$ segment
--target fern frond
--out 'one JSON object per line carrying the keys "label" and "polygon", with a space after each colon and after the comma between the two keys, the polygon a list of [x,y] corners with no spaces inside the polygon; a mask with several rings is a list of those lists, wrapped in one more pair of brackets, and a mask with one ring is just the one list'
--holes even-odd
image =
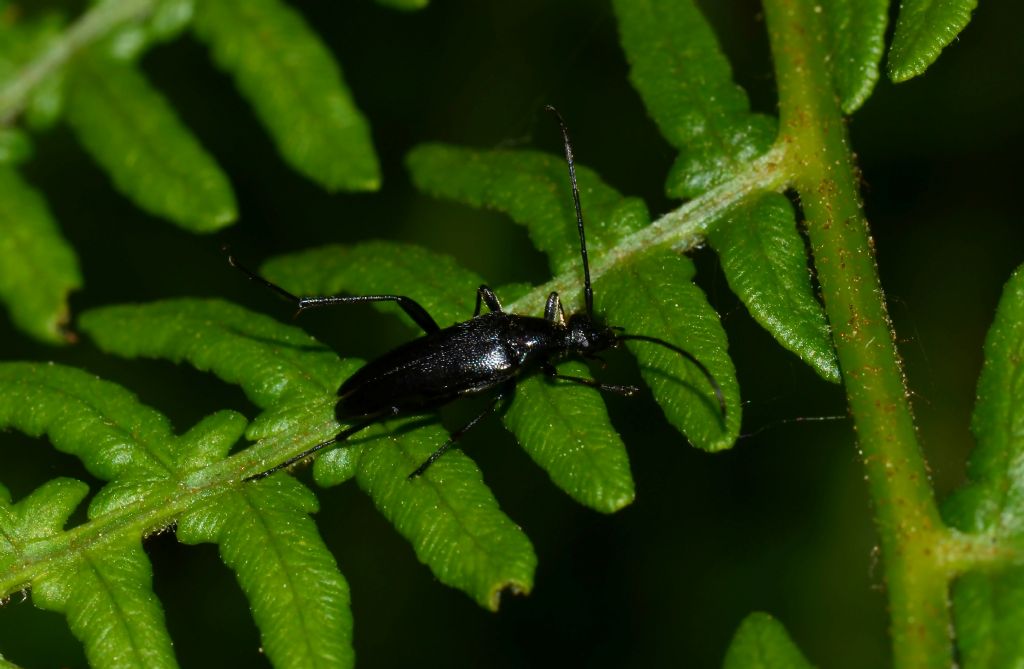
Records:
{"label": "fern frond", "polygon": [[748,614],[737,630],[731,642],[723,664],[724,669],[813,669],[811,665],[792,641],[781,623],[768,614],[759,612]]}
{"label": "fern frond", "polygon": [[[731,414],[726,423],[685,406],[695,402],[713,407],[713,413],[721,414],[714,388],[693,363],[671,354],[676,360],[653,353],[651,345],[631,342],[627,346],[650,365],[644,377],[669,415],[670,421],[695,443],[708,450],[727,448],[739,433],[739,399],[734,370],[728,360],[725,335],[699,290],[691,282],[693,270],[681,273],[657,266],[647,267],[655,271],[666,270],[674,280],[647,277],[635,269],[646,249],[619,250],[615,245],[643,229],[649,223],[645,205],[637,199],[624,197],[597,177],[591,170],[577,166],[586,219],[588,247],[596,279],[596,308],[613,325],[625,327],[629,333],[653,335],[683,347],[706,364],[724,390]],[[478,152],[429,144],[413,151],[407,161],[417,184],[429,192],[472,205],[497,209],[509,214],[515,222],[525,225],[540,249],[548,253],[553,272],[580,276],[579,241],[574,229],[575,214],[567,187],[564,160],[534,152]],[[527,421],[543,414],[542,402],[531,400],[512,416]],[[527,379],[523,398],[543,397],[539,380]],[[609,255],[625,261],[602,277],[597,271]],[[661,375],[681,381],[674,386],[656,381]],[[571,435],[574,431],[564,418],[557,422]],[[544,204],[553,204],[560,192],[562,205],[552,210]],[[665,317],[652,317],[646,314],[667,308]],[[607,462],[617,472],[625,471],[619,462]],[[580,414],[592,419],[598,406]],[[680,294],[687,296],[681,301],[694,310],[680,309]],[[518,429],[517,434],[529,450],[528,443]],[[561,416],[571,416],[573,411],[562,409]],[[586,367],[578,364],[574,373],[579,374]],[[519,194],[515,187],[523,187],[525,194]],[[588,205],[592,195],[596,206]]]}
{"label": "fern frond", "polygon": [[[575,212],[569,192],[565,159],[561,156],[526,150],[499,150],[485,151],[439,144],[424,144],[415,148],[407,155],[406,162],[414,184],[422,191],[434,196],[504,213],[517,223],[526,227],[533,244],[547,255],[553,273],[579,272],[579,239],[575,224]],[[583,165],[576,165],[576,171],[585,216],[589,252],[598,258],[621,238],[646,226],[650,219],[646,205],[639,198],[625,197],[609,186],[592,170]]]}
{"label": "fern frond", "polygon": [[889,0],[828,0],[822,4],[829,33],[832,57],[834,81],[844,113],[851,114],[863,104],[871,94],[879,77],[879,66],[885,47],[884,37],[888,21]]}
{"label": "fern frond", "polygon": [[68,320],[67,298],[69,293],[81,286],[82,279],[74,252],[59,232],[55,221],[41,194],[21,178],[16,168],[0,165],[0,237],[0,300],[6,303],[13,321],[22,329],[45,341],[57,343],[65,339],[63,328]]}
{"label": "fern frond", "polygon": [[368,125],[358,110],[343,80],[339,67],[326,47],[298,13],[279,0],[221,0],[217,2],[202,2],[197,5],[194,26],[196,36],[211,47],[215,62],[232,76],[274,139],[280,152],[293,168],[329,190],[375,190],[379,187],[380,171],[372,145]]}
{"label": "fern frond", "polygon": [[[547,380],[528,378],[519,383],[510,408],[503,416],[506,424],[533,459],[548,472],[554,482],[578,501],[603,512],[613,512],[633,500],[633,485],[624,446],[611,425],[600,393],[584,388],[547,388]],[[443,325],[463,321],[472,315],[476,288],[484,282],[481,278],[457,265],[450,259],[414,246],[375,242],[347,248],[332,246],[274,259],[265,264],[265,272],[268,277],[293,291],[305,294],[370,293],[376,292],[405,294],[417,300]],[[586,366],[579,363],[565,363],[559,368],[566,374],[587,375]],[[383,305],[382,311],[395,308]],[[578,424],[577,419],[591,422]]]}
{"label": "fern frond", "polygon": [[84,147],[111,177],[116,187],[142,209],[196,232],[213,232],[233,223],[237,217],[237,205],[228,179],[214,159],[182,123],[164,97],[150,85],[134,66],[87,53],[77,59],[69,76],[65,118]]}
{"label": "fern frond", "polygon": [[784,196],[777,194],[766,194],[745,207],[736,210],[711,229],[709,240],[721,259],[722,268],[733,292],[739,296],[753,317],[783,346],[798,355],[822,377],[834,383],[840,382],[840,373],[825,312],[813,293],[804,241],[799,235],[792,206]]}
{"label": "fern frond", "polygon": [[613,3],[618,21],[621,43],[630,64],[630,78],[665,139],[681,152],[667,179],[666,191],[671,197],[690,198],[701,194],[737,175],[745,163],[769,149],[776,134],[776,119],[764,115],[751,113],[745,92],[733,82],[730,65],[720,48],[714,33],[692,0],[617,0]]}
{"label": "fern frond", "polygon": [[[172,300],[146,305],[108,307],[83,314],[82,327],[105,351],[128,357],[152,357],[184,362],[241,386],[249,398],[267,413],[255,420],[247,436],[261,441],[246,451],[190,478],[196,485],[214,476],[230,476],[236,481],[265,470],[336,434],[341,429],[332,415],[338,386],[360,364],[355,360],[340,361],[335,354],[299,330],[218,300]],[[389,421],[367,430],[343,449],[356,451],[354,471],[359,484],[441,581],[463,590],[483,606],[497,609],[501,591],[528,592],[536,559],[527,537],[499,508],[475,465],[466,457],[451,453],[412,483],[405,477],[444,441],[443,430],[430,426],[400,430],[402,421]],[[354,470],[351,466],[339,477],[337,458],[317,471],[325,483],[340,482]]]}
{"label": "fern frond", "polygon": [[234,572],[249,602],[253,617],[260,629],[262,648],[277,667],[351,667],[354,663],[349,591],[332,555],[323,542],[309,514],[317,511],[317,502],[311,491],[289,476],[276,476],[254,484],[241,484],[182,514],[177,523],[177,537],[185,544],[215,543],[222,559]]}
{"label": "fern frond", "polygon": [[709,380],[695,364],[672,351],[644,342],[626,341],[627,346],[639,362],[642,375],[669,422],[683,433],[694,446],[711,452],[730,448],[738,437],[741,423],[741,402],[735,370],[727,351],[728,341],[717,314],[707,301],[703,291],[692,283],[695,271],[692,261],[675,253],[655,249],[618,266],[596,282],[595,291],[600,290],[610,322],[622,324],[628,333],[649,335],[672,343],[686,350],[702,362],[721,389],[727,410],[724,416],[715,391]]}
{"label": "fern frond", "polygon": [[980,548],[962,567],[966,572],[953,586],[953,608],[959,647],[966,666],[995,668],[1024,662],[1024,645],[1020,633],[1024,623],[1024,473],[1020,465],[1024,452],[1024,269],[1023,265],[1017,269],[1006,285],[985,343],[985,359],[977,390],[977,400],[971,426],[978,446],[970,457],[968,470],[969,482],[949,499],[943,507],[943,515],[952,526],[978,540]]}
{"label": "fern frond", "polygon": [[[330,52],[298,13],[280,1],[198,3],[190,0],[113,0],[97,3],[68,27],[63,15],[55,12],[23,19],[17,10],[0,15],[0,125],[10,125],[24,114],[32,127],[43,128],[64,117],[86,149],[110,175],[115,186],[141,208],[196,232],[211,232],[233,223],[238,210],[228,178],[177,116],[168,102],[147,83],[134,61],[151,46],[175,37],[193,22],[196,34],[212,48],[216,62],[232,75],[276,141],[283,156],[297,170],[331,190],[373,190],[379,185],[380,175],[367,124],[356,107]],[[15,322],[30,334],[47,341],[60,341],[58,326],[66,317],[66,293],[82,282],[64,260],[53,265],[37,263],[38,288],[24,292],[27,304],[12,307]],[[0,166],[24,158],[26,143],[22,134],[0,127]],[[22,280],[17,277],[19,263],[0,272],[0,298],[12,305]],[[10,240],[28,237],[40,228],[37,217],[11,217],[6,225]],[[54,233],[44,237],[51,249],[60,246]],[[9,178],[1,186],[19,201]]]}
{"label": "fern frond", "polygon": [[938,57],[942,50],[956,39],[957,35],[966,27],[977,4],[977,0],[903,0],[900,5],[900,11],[889,55],[888,66],[889,77],[896,82],[901,82],[922,74]]}

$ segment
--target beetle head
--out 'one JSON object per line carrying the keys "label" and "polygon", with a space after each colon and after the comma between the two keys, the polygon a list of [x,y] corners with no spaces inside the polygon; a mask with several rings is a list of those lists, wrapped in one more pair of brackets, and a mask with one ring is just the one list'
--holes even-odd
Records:
{"label": "beetle head", "polygon": [[569,346],[571,350],[576,351],[584,355],[593,355],[617,345],[617,339],[613,329],[597,323],[588,315],[584,313],[577,313],[570,316],[567,323]]}

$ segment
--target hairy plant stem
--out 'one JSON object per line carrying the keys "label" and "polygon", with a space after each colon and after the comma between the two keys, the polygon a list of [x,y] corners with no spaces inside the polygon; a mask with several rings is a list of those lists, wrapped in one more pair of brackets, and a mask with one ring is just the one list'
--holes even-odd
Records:
{"label": "hairy plant stem", "polygon": [[115,29],[123,24],[142,19],[153,11],[156,4],[155,0],[124,0],[116,2],[99,2],[88,10],[45,51],[19,71],[17,75],[0,88],[0,125],[10,124],[21,113],[35,89],[50,75],[56,71],[83,48],[108,35]]}
{"label": "hairy plant stem", "polygon": [[889,596],[894,665],[897,669],[953,666],[951,626],[947,595],[950,572],[941,553],[949,535],[942,524],[928,479],[926,464],[918,444],[904,377],[877,272],[872,241],[858,195],[858,175],[828,65],[827,29],[814,0],[764,0],[764,4],[779,91],[780,143],[787,145],[792,181],[803,207],[822,294],[831,326],[875,512]]}

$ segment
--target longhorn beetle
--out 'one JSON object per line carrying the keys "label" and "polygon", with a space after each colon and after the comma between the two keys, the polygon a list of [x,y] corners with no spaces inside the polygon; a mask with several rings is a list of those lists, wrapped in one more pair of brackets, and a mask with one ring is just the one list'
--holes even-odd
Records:
{"label": "longhorn beetle", "polygon": [[[594,319],[593,297],[582,213],[570,137],[564,120],[552,106],[545,107],[560,124],[579,233],[584,282],[585,312],[565,316],[557,292],[549,294],[542,318],[504,312],[495,293],[486,284],[478,287],[473,318],[442,329],[419,303],[403,295],[330,296],[298,297],[241,265],[229,253],[228,262],[252,280],[261,283],[297,306],[297,314],[311,308],[366,302],[395,301],[425,334],[367,363],[340,385],[335,412],[340,423],[352,423],[335,436],[247,480],[261,479],[290,466],[335,443],[341,442],[376,422],[399,414],[418,413],[441,406],[461,396],[495,391],[483,411],[458,430],[409,476],[410,480],[422,474],[472,427],[495,409],[499,402],[510,396],[520,375],[539,369],[551,379],[571,382],[626,396],[636,394],[638,387],[606,384],[592,379],[558,374],[554,361],[569,356],[596,358],[599,353],[628,340],[651,342],[673,351],[695,364],[712,386],[724,420],[726,406],[722,389],[706,367],[689,352],[654,336],[623,333],[623,328],[604,326]],[[489,312],[480,314],[484,304]]]}

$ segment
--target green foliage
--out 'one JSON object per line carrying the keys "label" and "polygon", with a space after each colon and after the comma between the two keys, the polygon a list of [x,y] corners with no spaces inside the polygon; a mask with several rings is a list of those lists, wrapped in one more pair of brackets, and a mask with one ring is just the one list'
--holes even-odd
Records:
{"label": "green foliage", "polygon": [[709,239],[719,255],[725,275],[733,292],[740,297],[752,316],[786,348],[794,352],[815,369],[823,378],[836,383],[840,381],[840,374],[824,310],[814,296],[804,243],[797,230],[793,208],[784,196],[770,193],[734,213],[712,229]]}
{"label": "green foliage", "polygon": [[[1017,269],[1006,285],[985,343],[985,361],[978,384],[977,401],[971,426],[978,445],[969,462],[969,483],[952,497],[943,509],[951,525],[962,531],[981,536],[995,551],[1010,550],[1024,542],[1024,475],[1019,464],[1024,453],[1024,269],[1024,265]],[[1020,632],[1024,624],[1024,567],[1017,564],[967,574],[959,578],[953,589],[954,614],[965,667],[1005,667],[1024,663],[1024,644]]]}
{"label": "green foliage", "polygon": [[[357,368],[358,361],[341,362],[336,355],[297,329],[221,301],[175,300],[147,305],[109,307],[84,314],[81,326],[104,350],[128,357],[154,357],[187,363],[242,387],[249,399],[268,412],[255,421],[247,437],[262,440],[248,456],[248,469],[227,468],[234,478],[259,473],[334,435],[339,429],[331,414],[340,381]],[[529,592],[536,559],[530,544],[519,528],[501,512],[474,464],[463,456],[447,455],[414,483],[405,477],[444,441],[442,431],[431,426],[406,431],[387,424],[368,433],[378,439],[360,439],[344,448],[357,451],[356,479],[381,511],[412,544],[419,558],[431,568],[439,580],[465,591],[484,606],[496,610],[501,590]],[[328,484],[339,481],[336,461],[319,472]],[[212,474],[196,473],[204,479]]]}
{"label": "green foliage", "polygon": [[[292,167],[329,189],[368,190],[378,187],[380,175],[367,124],[356,107],[331,54],[298,13],[279,1],[198,3],[192,0],[105,0],[95,3],[68,28],[66,17],[58,11],[23,14],[16,6],[0,15],[0,166],[26,161],[32,148],[24,134],[10,126],[22,116],[33,129],[44,130],[63,117],[74,130],[80,142],[110,176],[115,187],[144,210],[195,232],[213,232],[235,222],[238,207],[228,177],[178,118],[171,103],[151,87],[134,62],[150,47],[178,36],[194,22],[195,33],[209,45],[218,64],[232,74]],[[19,284],[25,283],[19,261],[0,269],[0,298],[7,302],[19,327],[46,342],[61,341],[56,325],[66,319],[66,291],[80,286],[73,255],[53,264],[37,263],[32,267],[39,284],[23,294],[29,299],[18,305]],[[4,224],[11,240],[29,238],[43,227],[37,216],[7,216]],[[55,223],[46,223],[47,231],[38,246],[71,255],[70,248],[57,236]],[[27,197],[13,193],[10,176],[1,184],[18,204]],[[25,261],[39,260],[37,248]]]}
{"label": "green foliage", "polygon": [[346,368],[332,351],[296,328],[284,326],[269,317],[261,316],[221,300],[169,300],[142,306],[114,306],[91,311],[80,317],[80,328],[105,350],[126,357],[157,357],[177,362],[188,362],[199,370],[210,371],[227,382],[240,385],[250,400],[260,408],[315,402],[333,394],[346,374]]}
{"label": "green foliage", "polygon": [[530,542],[520,528],[500,510],[494,496],[484,483],[479,468],[467,457],[458,452],[449,452],[420,477],[410,482],[406,477],[445,441],[446,434],[434,425],[403,434],[401,424],[386,422],[380,432],[387,435],[376,447],[362,451],[359,457],[357,483],[370,495],[378,509],[413,546],[420,561],[428,565],[440,581],[465,592],[484,608],[497,612],[502,593],[527,594],[532,589],[537,560]]}
{"label": "green foliage", "polygon": [[110,175],[116,187],[141,208],[196,232],[212,232],[234,222],[237,216],[237,206],[227,177],[180,120],[163,96],[153,88],[134,67],[97,56],[85,55],[77,60],[69,80],[65,118],[85,148]]}
{"label": "green foliage", "polygon": [[645,342],[627,342],[627,346],[638,359],[643,377],[670,422],[697,447],[711,452],[731,448],[739,434],[741,419],[739,388],[732,362],[727,353],[728,343],[717,314],[707,302],[703,292],[692,282],[695,270],[689,259],[667,251],[652,251],[626,264],[621,264],[599,280],[594,290],[601,290],[609,318],[612,322],[628,324],[627,332],[654,336],[686,349],[701,361],[721,388],[725,401],[726,413],[724,417],[712,385],[696,365],[670,350]]}
{"label": "green foliage", "polygon": [[951,500],[945,509],[950,520],[959,530],[976,533],[986,532],[1005,537],[1020,536],[1024,531],[1024,480],[1016,464],[1024,453],[1024,267],[1019,267],[1006,285],[985,343],[985,361],[978,384],[977,400],[971,426],[978,445],[970,459],[969,470],[970,483]]}
{"label": "green foliage", "polygon": [[1020,632],[1024,627],[1024,570],[1018,565],[987,573],[973,572],[960,577],[954,585],[952,593],[953,612],[962,666],[966,669],[991,669],[1019,666],[1024,658],[1024,639]]}
{"label": "green foliage", "polygon": [[[503,420],[529,455],[550,475],[554,483],[580,502],[603,512],[612,512],[633,501],[633,484],[623,443],[611,425],[600,393],[583,387],[554,385],[540,378],[528,378],[517,386],[514,399]],[[420,302],[442,326],[471,317],[475,302],[475,290],[483,281],[450,259],[413,246],[374,242],[347,248],[332,246],[274,259],[264,266],[266,276],[295,292],[303,294],[334,294],[344,292],[405,294]],[[586,375],[586,366],[568,361],[559,367],[562,374]],[[396,307],[382,302],[379,309],[395,311]],[[435,447],[444,441],[434,438]],[[407,467],[411,471],[419,462]],[[542,298],[535,300],[539,308]]]}
{"label": "green foliage", "polygon": [[884,39],[888,18],[888,0],[829,0],[822,4],[830,34],[831,50],[834,55],[833,72],[843,111],[848,114],[859,108],[870,95],[879,77],[879,66],[885,47]]}
{"label": "green foliage", "polygon": [[253,485],[243,485],[187,512],[178,520],[177,537],[185,544],[216,543],[225,564],[235,572],[261,632],[261,646],[277,667],[345,667],[354,665],[348,586],[308,514],[317,511],[317,503],[313,493],[289,476],[277,476]]}
{"label": "green foliage", "polygon": [[[80,459],[89,473],[106,483],[89,502],[85,521],[65,531],[68,520],[90,491],[81,481],[57,477],[16,502],[0,485],[0,598],[30,588],[36,605],[63,614],[93,667],[175,666],[176,660],[142,540],[172,527],[181,543],[213,543],[249,602],[263,650],[275,667],[348,667],[354,664],[349,587],[310,516],[319,506],[312,492],[287,473],[247,480],[338,435],[337,388],[362,362],[339,356],[300,330],[220,300],[178,299],[97,309],[83,314],[79,326],[105,354],[185,363],[239,386],[258,411],[251,421],[235,411],[215,411],[179,435],[167,417],[124,388],[69,366],[0,362],[0,429],[16,428]],[[780,78],[783,131],[772,117],[753,113],[712,30],[693,1],[613,1],[633,83],[659,129],[679,154],[666,182],[669,195],[693,200],[653,223],[644,201],[623,195],[590,169],[578,166],[599,319],[686,349],[701,363],[649,342],[626,342],[666,419],[699,449],[718,452],[736,443],[742,421],[739,385],[720,318],[694,283],[695,267],[680,251],[709,239],[731,286],[759,323],[827,380],[838,381],[841,357],[852,397],[867,396],[878,414],[899,414],[906,405],[862,381],[871,357],[856,358],[842,334],[834,342],[814,289],[792,206],[777,190],[794,189],[811,219],[816,196],[859,213],[859,201],[841,191],[842,169],[817,176],[815,160],[841,166],[852,160],[839,114],[862,106],[877,80],[888,7],[882,0],[764,3]],[[328,48],[297,11],[279,0],[104,0],[69,26],[59,13],[21,18],[0,1],[0,292],[17,326],[43,341],[61,341],[69,292],[82,284],[75,258],[42,198],[11,166],[30,159],[31,142],[16,121],[40,130],[63,118],[120,191],[145,210],[195,232],[216,231],[236,219],[238,209],[227,177],[134,62],[149,48],[191,29],[235,82],[292,168],[329,190],[374,190],[382,178],[368,128]],[[1024,429],[1024,267],[1010,280],[988,339],[972,427],[978,443],[967,485],[946,504],[943,527],[931,501],[900,496],[895,525],[879,520],[897,642],[925,647],[913,630],[939,628],[938,648],[896,655],[897,666],[910,657],[951,658],[946,601],[950,581],[957,652],[968,669],[1024,663],[1024,595],[1021,458]],[[436,420],[403,416],[377,424],[318,456],[313,477],[323,487],[353,479],[439,581],[460,590],[485,609],[498,610],[502,594],[530,592],[538,560],[525,532],[503,512],[475,463],[457,448],[413,481],[406,476],[450,437]],[[527,150],[478,150],[423,143],[407,155],[412,181],[424,193],[507,214],[548,258],[552,279],[541,286],[509,286],[497,292],[510,313],[539,313],[546,294],[557,289],[570,310],[579,310],[581,277],[575,215],[562,156]],[[522,379],[502,419],[524,449],[573,500],[605,514],[620,510],[636,497],[629,461],[599,391],[533,374]],[[393,241],[322,247],[275,258],[264,266],[266,276],[297,294],[385,293],[410,295],[444,326],[470,318],[482,277],[437,253]],[[890,77],[900,81],[922,72],[966,24],[975,2],[904,1],[889,61]],[[725,667],[810,667],[778,621],[757,612],[744,619],[728,650]],[[892,437],[886,444],[864,444],[872,494],[907,474],[920,484],[927,474],[913,466],[917,443]],[[848,303],[851,324],[889,342],[886,319],[860,319],[882,292],[869,289]],[[913,591],[915,568],[939,584],[932,594]],[[561,374],[587,377],[589,365],[572,359],[559,364]],[[923,603],[928,625],[899,608],[908,601]],[[426,0],[377,0],[404,11],[424,7]],[[789,77],[800,79],[806,99],[794,106]],[[877,277],[849,269],[849,282],[869,285]],[[377,307],[411,325],[392,303]],[[769,175],[750,167],[777,160]],[[866,240],[857,257],[873,258]]]}
{"label": "green foliage", "polygon": [[[554,383],[535,375],[517,384],[515,398],[504,417],[506,424],[532,459],[549,473],[553,482],[580,503],[605,513],[615,512],[631,503],[635,496],[634,485],[624,444],[613,427],[599,391],[570,383]],[[570,361],[556,365],[560,374],[589,377],[588,367],[580,362]]]}
{"label": "green foliage", "polygon": [[[725,338],[715,316],[699,291],[689,281],[692,275],[672,274],[666,282],[635,269],[643,261],[631,262],[629,269],[612,269],[613,279],[598,280],[595,290],[598,294],[596,308],[616,324],[628,324],[628,331],[661,337],[685,348],[704,361],[726,393],[727,404],[733,408],[724,427],[713,389],[696,366],[672,353],[654,352],[648,344],[629,344],[640,357],[647,381],[671,421],[698,446],[712,451],[729,447],[738,434],[740,421],[738,387],[725,351]],[[548,253],[552,271],[579,274],[579,240],[573,232],[575,215],[567,190],[564,162],[532,152],[476,152],[432,145],[417,148],[407,159],[416,185],[429,192],[473,205],[506,211],[516,222],[526,226],[535,244]],[[552,474],[553,479],[577,499],[604,511],[613,511],[632,500],[632,482],[616,438],[596,441],[594,433],[609,434],[595,416],[604,413],[597,394],[576,391],[580,405],[563,404],[565,408],[552,412],[553,392],[564,397],[568,392],[544,390],[540,379],[527,379],[517,391],[516,407],[509,412],[507,422],[533,457]],[[577,167],[581,196],[587,198],[588,244],[595,269],[601,266],[600,249],[609,249],[630,233],[641,229],[647,216],[642,202],[626,198],[601,182],[589,169]],[[570,483],[578,469],[560,466],[568,449],[564,440],[542,449],[533,447],[534,440],[553,434],[570,434],[569,444],[595,443],[594,451],[606,454],[601,465],[591,470],[609,472],[591,494]],[[585,373],[585,367],[578,363],[561,373],[579,375]],[[562,207],[544,205],[561,190]],[[586,441],[579,439],[581,429],[591,434]],[[656,315],[664,308],[669,317]],[[667,268],[647,266],[657,272]]]}
{"label": "green foliage", "polygon": [[67,297],[69,292],[81,287],[81,278],[74,252],[59,233],[51,213],[40,193],[22,179],[14,168],[0,166],[0,237],[0,297],[7,305],[13,320],[20,328],[45,341],[60,342],[64,337],[62,329],[68,320]]}
{"label": "green foliage", "polygon": [[[151,570],[137,537],[126,537],[117,543],[83,549],[55,575],[43,575],[32,581],[34,601],[42,608],[64,613],[72,630],[85,644],[90,664],[96,667],[175,666],[169,638],[163,628],[162,610],[151,595]],[[33,545],[59,536],[68,517],[87,494],[89,488],[80,482],[63,478],[48,482],[16,505],[11,505],[8,491],[0,485],[0,567],[7,569],[31,558]]]}
{"label": "green foliage", "polygon": [[84,644],[87,657],[92,667],[176,667],[161,608],[151,591],[152,570],[138,537],[124,538],[120,541],[108,543],[99,548],[81,550],[74,566],[64,565],[60,573],[52,577],[43,577],[33,583],[33,600],[40,608],[64,613],[71,630]]}
{"label": "green foliage", "polygon": [[736,175],[744,163],[767,150],[775,136],[775,119],[750,112],[746,93],[732,81],[731,69],[710,27],[692,0],[617,0],[613,3],[618,19],[622,45],[631,67],[630,78],[665,139],[681,152],[667,180],[666,192],[673,197],[688,198],[696,196]]}
{"label": "green foliage", "polygon": [[[701,359],[725,391],[729,412],[724,426],[714,391],[697,367],[672,352],[654,350],[650,344],[629,342],[629,348],[639,356],[645,378],[671,422],[699,447],[713,451],[728,448],[738,435],[740,420],[738,385],[726,352],[725,335],[701,291],[690,282],[694,272],[669,260],[662,264],[632,257],[609,270],[611,276],[595,281],[595,309],[606,316],[609,323],[626,326],[627,332],[656,336],[683,347]],[[575,213],[567,189],[564,161],[533,152],[513,151],[478,152],[429,144],[415,149],[407,159],[415,184],[428,192],[475,206],[491,208],[508,213],[514,221],[526,226],[534,243],[548,254],[552,272],[579,275],[579,241],[574,232]],[[591,170],[576,166],[587,223],[587,241],[593,269],[598,276],[612,248],[630,234],[642,230],[647,218],[646,206],[634,198],[626,198],[599,180]],[[523,404],[508,417],[519,439],[541,465],[549,468],[553,452],[542,460],[526,436],[559,432],[543,426],[559,425],[569,435],[580,432],[571,426],[573,415],[593,419],[600,407],[564,409],[553,415],[532,398],[542,397],[539,378],[523,382]],[[601,448],[613,458],[601,468],[615,473],[608,479],[615,482],[614,504],[594,507],[612,511],[632,498],[632,484],[613,441]],[[580,375],[585,368],[579,365],[563,373]],[[570,493],[586,504],[589,496]],[[560,190],[563,205],[554,204]],[[578,393],[582,402],[588,393]]]}
{"label": "green foliage", "polygon": [[793,643],[782,624],[766,613],[755,612],[746,617],[736,632],[730,644],[724,663],[724,669],[811,669],[811,666],[799,650]]}
{"label": "green foliage", "polygon": [[375,190],[379,187],[380,175],[367,124],[356,107],[342,79],[340,69],[328,50],[297,12],[277,0],[224,0],[198,3],[194,26],[196,36],[209,45],[218,66],[230,73],[273,137],[281,153],[293,168],[329,190]]}
{"label": "green foliage", "polygon": [[966,27],[978,0],[903,0],[900,4],[900,11],[888,61],[888,74],[892,80],[898,82],[907,80],[921,74],[935,61],[942,50],[956,38],[960,31]]}
{"label": "green foliage", "polygon": [[[428,143],[415,148],[406,159],[414,184],[424,192],[477,207],[496,210],[507,214],[513,221],[526,227],[535,246],[548,254],[553,273],[579,272],[579,239],[576,227],[573,201],[567,194],[568,177],[564,157],[532,151],[491,150],[483,151]],[[637,231],[650,221],[645,203],[638,198],[626,198],[602,181],[594,171],[578,164],[576,170],[586,222],[589,253],[597,257],[629,233]]]}

